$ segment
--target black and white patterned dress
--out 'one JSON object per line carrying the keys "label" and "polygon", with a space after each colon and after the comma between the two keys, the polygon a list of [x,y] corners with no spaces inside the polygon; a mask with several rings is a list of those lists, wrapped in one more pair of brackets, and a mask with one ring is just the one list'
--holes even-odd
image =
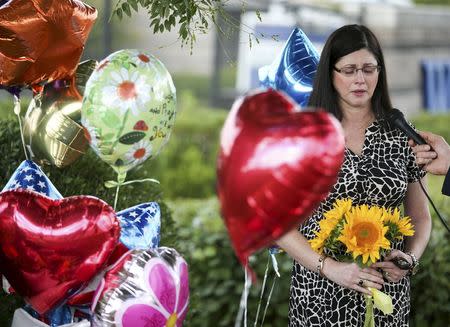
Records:
{"label": "black and white patterned dress", "polygon": [[[323,213],[331,209],[336,199],[351,198],[355,205],[363,204],[376,205],[388,207],[399,207],[403,202],[407,189],[408,183],[415,182],[426,174],[415,164],[415,156],[407,143],[407,138],[398,131],[387,128],[380,122],[375,121],[366,129],[364,142],[361,156],[356,155],[348,149],[345,150],[345,159],[337,181],[327,198],[304,224],[300,228],[301,233],[308,239],[314,238],[314,231],[319,229],[318,223],[323,217]],[[290,295],[289,326],[325,327],[330,326],[336,327],[363,326],[365,311],[365,302],[364,297],[361,293],[342,287],[328,279],[322,277],[314,271],[310,271],[294,261]],[[376,326],[408,326],[410,306],[410,284],[409,277],[405,277],[397,283],[385,283],[382,291],[390,295],[393,299],[394,311],[392,315],[384,315],[374,308]],[[392,246],[397,249],[403,250],[403,241]]]}

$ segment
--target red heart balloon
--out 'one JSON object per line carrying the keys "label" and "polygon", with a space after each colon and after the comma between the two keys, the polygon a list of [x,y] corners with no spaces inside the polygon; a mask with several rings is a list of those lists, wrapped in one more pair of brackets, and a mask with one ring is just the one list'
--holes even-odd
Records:
{"label": "red heart balloon", "polygon": [[329,114],[324,112],[300,112],[300,108],[292,101],[276,90],[268,90],[263,92],[259,91],[236,102],[228,116],[222,131],[218,164],[218,193],[221,204],[221,210],[236,253],[244,266],[249,255],[260,248],[272,245],[275,240],[304,221],[325,197],[336,180],[344,156],[344,137],[339,122]]}
{"label": "red heart balloon", "polygon": [[101,269],[118,242],[120,234],[120,226],[113,209],[103,201],[89,196],[76,196],[58,200],[54,200],[34,192],[18,190],[4,192],[0,194],[0,271],[8,280],[17,293],[22,296],[38,313],[43,314],[55,307],[88,283]]}

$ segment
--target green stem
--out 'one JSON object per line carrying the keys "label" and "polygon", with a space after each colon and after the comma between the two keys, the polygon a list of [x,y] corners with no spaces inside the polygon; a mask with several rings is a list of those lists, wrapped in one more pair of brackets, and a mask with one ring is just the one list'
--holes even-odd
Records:
{"label": "green stem", "polygon": [[113,153],[115,147],[119,141],[121,135],[124,129],[126,122],[127,121],[130,109],[129,108],[126,112],[124,117],[122,121],[122,124],[119,129],[115,140],[111,147],[109,152],[110,154]]}
{"label": "green stem", "polygon": [[364,327],[375,327],[375,324],[373,310],[373,299],[371,296],[365,295],[364,294],[366,305],[366,311],[365,316]]}

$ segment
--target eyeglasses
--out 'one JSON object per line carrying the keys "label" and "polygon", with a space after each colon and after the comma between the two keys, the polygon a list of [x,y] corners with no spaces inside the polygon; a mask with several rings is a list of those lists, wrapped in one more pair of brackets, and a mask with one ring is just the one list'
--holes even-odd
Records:
{"label": "eyeglasses", "polygon": [[381,67],[380,65],[364,65],[363,67],[359,68],[355,66],[346,66],[340,69],[334,67],[334,70],[340,73],[346,77],[354,77],[356,76],[358,71],[361,70],[363,74],[363,75],[368,77],[373,76],[378,72],[380,71]]}

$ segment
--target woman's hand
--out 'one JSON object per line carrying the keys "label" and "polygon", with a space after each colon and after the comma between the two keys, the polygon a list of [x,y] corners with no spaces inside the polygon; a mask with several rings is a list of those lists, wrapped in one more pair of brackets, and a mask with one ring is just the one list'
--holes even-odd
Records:
{"label": "woman's hand", "polygon": [[379,268],[383,270],[383,275],[388,281],[393,282],[398,282],[404,277],[408,274],[409,270],[403,270],[396,266],[392,261],[395,258],[400,257],[404,259],[412,266],[412,260],[411,256],[401,251],[397,250],[392,250],[390,254],[386,257],[385,257],[384,261],[374,263],[371,267],[374,268]]}
{"label": "woman's hand", "polygon": [[372,267],[366,268],[361,268],[355,263],[348,263],[338,262],[330,258],[326,258],[322,271],[325,276],[326,277],[339,285],[371,296],[371,292],[367,288],[372,287],[376,289],[381,289],[384,283],[382,274],[373,268]]}

